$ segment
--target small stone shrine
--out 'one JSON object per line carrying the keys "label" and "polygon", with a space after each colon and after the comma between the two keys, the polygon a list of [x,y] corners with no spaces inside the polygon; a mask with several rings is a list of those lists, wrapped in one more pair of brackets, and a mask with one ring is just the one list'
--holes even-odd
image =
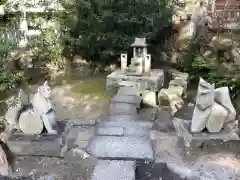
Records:
{"label": "small stone shrine", "polygon": [[146,90],[150,90],[154,92],[158,91],[162,88],[164,81],[164,75],[163,70],[156,69],[152,70],[151,67],[151,55],[147,53],[147,48],[146,39],[144,38],[135,38],[135,42],[131,45],[133,48],[133,57],[131,58],[131,62],[129,66],[128,65],[128,55],[124,53],[122,54],[121,55],[121,69],[114,72],[107,76],[107,81],[106,90],[107,92],[116,93],[118,88],[121,86],[135,87],[137,86],[140,91]]}
{"label": "small stone shrine", "polygon": [[234,151],[233,147],[240,146],[239,142],[238,129],[238,120],[236,120],[236,111],[232,104],[229,93],[228,87],[222,87],[215,89],[215,85],[207,82],[204,79],[200,78],[196,100],[196,102],[191,120],[178,118],[174,118],[173,122],[179,138],[180,144],[184,144],[187,153],[192,152],[196,152],[196,148],[201,149],[205,147],[210,147],[213,149],[214,147],[221,148],[226,148],[229,150]]}

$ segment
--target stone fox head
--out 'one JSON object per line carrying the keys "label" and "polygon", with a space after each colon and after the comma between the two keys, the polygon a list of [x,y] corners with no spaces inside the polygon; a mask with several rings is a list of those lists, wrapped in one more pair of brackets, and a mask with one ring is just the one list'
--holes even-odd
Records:
{"label": "stone fox head", "polygon": [[196,103],[197,107],[203,110],[207,108],[213,104],[214,100],[214,94],[215,84],[211,84],[207,82],[202,78],[200,78],[198,90],[197,94]]}
{"label": "stone fox head", "polygon": [[44,98],[49,99],[51,96],[51,89],[49,85],[48,86],[48,81],[45,81],[43,85],[38,88],[38,91]]}

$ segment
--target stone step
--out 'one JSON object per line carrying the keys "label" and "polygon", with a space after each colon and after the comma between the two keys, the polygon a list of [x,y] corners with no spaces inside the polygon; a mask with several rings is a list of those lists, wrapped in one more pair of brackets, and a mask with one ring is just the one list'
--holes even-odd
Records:
{"label": "stone step", "polygon": [[134,161],[119,161],[111,160],[113,161],[107,160],[99,160],[96,165],[94,169],[93,174],[91,180],[135,180],[135,170],[136,166]]}
{"label": "stone step", "polygon": [[111,103],[109,109],[109,115],[133,115],[137,114],[137,109],[136,105],[125,103]]}
{"label": "stone step", "polygon": [[118,95],[122,95],[135,96],[140,96],[140,92],[135,89],[137,88],[131,87],[120,87],[117,93]]}
{"label": "stone step", "polygon": [[96,128],[96,135],[100,135],[101,137],[101,135],[106,136],[123,136],[124,134],[124,128],[120,127],[116,127],[106,126],[107,127],[103,126],[100,126]]}
{"label": "stone step", "polygon": [[139,120],[139,115],[137,114],[133,114],[131,115],[115,115],[107,116],[105,119],[105,121],[130,121],[130,122],[134,121]]}
{"label": "stone step", "polygon": [[109,136],[127,136],[144,137],[150,137],[149,135],[150,130],[148,128],[140,127],[124,127],[107,126],[103,126],[99,125],[96,129],[96,135]]}
{"label": "stone step", "polygon": [[153,125],[153,123],[151,122],[135,121],[119,120],[112,120],[110,121],[103,121],[99,123],[98,122],[98,126],[108,126],[119,127],[128,128],[132,127],[134,128],[141,127],[151,129]]}
{"label": "stone step", "polygon": [[12,134],[10,138],[6,142],[10,150],[17,156],[44,156],[57,157],[61,157],[61,151],[64,143],[62,134],[51,135],[45,134],[40,136],[38,135],[26,135],[22,133],[17,132]]}
{"label": "stone step", "polygon": [[153,161],[154,159],[152,145],[151,141],[147,138],[139,137],[128,137],[106,136],[95,136],[95,137],[91,139],[86,149],[88,153],[89,153],[98,158],[106,159],[111,160],[144,160]]}
{"label": "stone step", "polygon": [[141,99],[140,96],[134,96],[124,95],[118,94],[112,98],[111,102],[114,103],[123,103],[132,104],[136,106],[138,108],[140,108]]}

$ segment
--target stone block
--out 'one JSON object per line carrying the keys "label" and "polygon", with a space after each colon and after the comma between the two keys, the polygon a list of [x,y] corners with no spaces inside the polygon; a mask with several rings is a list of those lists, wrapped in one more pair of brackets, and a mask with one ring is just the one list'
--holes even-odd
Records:
{"label": "stone block", "polygon": [[135,180],[135,168],[136,166],[134,161],[121,161],[111,160],[113,161],[107,160],[99,160],[96,165],[93,172],[93,176],[92,176],[91,180]]}
{"label": "stone block", "polygon": [[60,157],[62,145],[62,137],[59,137],[59,135],[51,135],[41,136],[21,135],[14,135],[10,137],[10,138],[7,142],[7,144],[9,148],[14,154],[18,156],[18,155],[23,156],[21,155],[28,156],[45,156],[56,157]]}
{"label": "stone block", "polygon": [[142,92],[142,100],[143,104],[151,107],[156,107],[157,103],[157,99],[156,92],[148,91],[150,90],[146,90]]}
{"label": "stone block", "polygon": [[[85,148],[85,144],[95,135],[95,128],[93,127],[82,127],[81,129],[80,127],[76,138],[75,145],[78,145],[76,146],[80,147]],[[84,147],[83,146],[84,144]]]}
{"label": "stone block", "polygon": [[157,108],[143,108],[139,113],[139,119],[143,121],[153,121],[157,118],[156,117],[158,111]]}
{"label": "stone block", "polygon": [[140,108],[141,99],[140,96],[136,96],[122,95],[117,94],[117,95],[112,98],[111,102],[114,103],[123,103],[132,104],[134,105],[138,108]]}
{"label": "stone block", "polygon": [[116,115],[108,116],[104,119],[107,121],[132,121],[139,120],[139,116],[136,114],[132,114],[134,115]]}
{"label": "stone block", "polygon": [[140,127],[150,129],[152,128],[153,124],[152,122],[138,121],[128,122],[130,121],[102,121],[104,122],[100,122],[99,125],[100,126],[106,126],[113,127],[111,126],[118,127],[128,128],[132,127],[135,128]]}
{"label": "stone block", "polygon": [[132,104],[122,103],[111,103],[109,109],[109,115],[133,115],[137,114],[137,110],[136,106]]}
{"label": "stone block", "polygon": [[123,136],[124,134],[124,129],[121,127],[108,127],[110,126],[103,127],[99,126],[101,127],[97,127],[96,130],[96,135],[111,136]]}
{"label": "stone block", "polygon": [[121,95],[136,96],[140,96],[140,92],[136,90],[138,89],[131,87],[120,87],[118,90],[117,94]]}
{"label": "stone block", "polygon": [[150,90],[154,92],[156,92],[160,90],[163,86],[164,80],[164,74],[163,70],[159,69],[153,69],[152,71],[151,69],[150,75],[137,76],[133,76],[127,75],[123,72],[121,70],[113,72],[107,76],[106,91],[109,92],[114,93],[112,92],[117,93],[119,82],[124,81],[132,81],[138,83],[140,86],[140,91],[146,90]]}
{"label": "stone block", "polygon": [[150,129],[145,127],[138,126],[134,126],[122,127],[114,126],[104,125],[106,126],[100,125],[102,126],[98,126],[96,132],[97,135],[108,136],[120,136],[143,137],[149,137],[149,135]]}
{"label": "stone block", "polygon": [[218,152],[220,148],[222,150],[224,149],[228,151],[235,151],[240,148],[240,143],[238,134],[231,129],[230,127],[226,126],[221,132],[217,133],[207,133],[209,132],[194,133],[194,134],[190,132],[190,128],[191,122],[190,120],[185,120],[177,118],[174,118],[173,121],[179,140],[179,144],[183,145],[185,149],[185,153],[190,153],[202,151],[205,151]]}
{"label": "stone block", "polygon": [[87,152],[98,158],[107,159],[111,160],[112,159],[117,160],[115,159],[128,160],[150,160],[148,161],[154,160],[154,159],[151,140],[147,138],[127,137],[105,136],[97,136],[93,138],[92,138],[87,148]]}

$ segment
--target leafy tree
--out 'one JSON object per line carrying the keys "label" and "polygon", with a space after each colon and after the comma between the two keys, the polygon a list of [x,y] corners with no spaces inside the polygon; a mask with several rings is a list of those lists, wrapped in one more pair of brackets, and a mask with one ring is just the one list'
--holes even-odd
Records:
{"label": "leafy tree", "polygon": [[[128,50],[129,46],[133,41],[135,37],[145,37],[149,40],[155,39],[162,31],[164,27],[168,27],[171,23],[172,14],[171,7],[166,4],[165,2],[157,0],[111,0],[107,1],[87,0],[76,0],[75,2],[77,17],[77,22],[74,14],[74,19],[75,23],[68,23],[70,37],[73,38],[72,45],[73,51],[80,54],[89,60],[96,61],[106,64],[111,62],[112,60],[116,60],[120,53]],[[73,4],[71,1],[72,6],[68,6],[69,11],[73,12]],[[64,14],[69,14],[67,10]],[[71,44],[69,39],[68,43]]]}

